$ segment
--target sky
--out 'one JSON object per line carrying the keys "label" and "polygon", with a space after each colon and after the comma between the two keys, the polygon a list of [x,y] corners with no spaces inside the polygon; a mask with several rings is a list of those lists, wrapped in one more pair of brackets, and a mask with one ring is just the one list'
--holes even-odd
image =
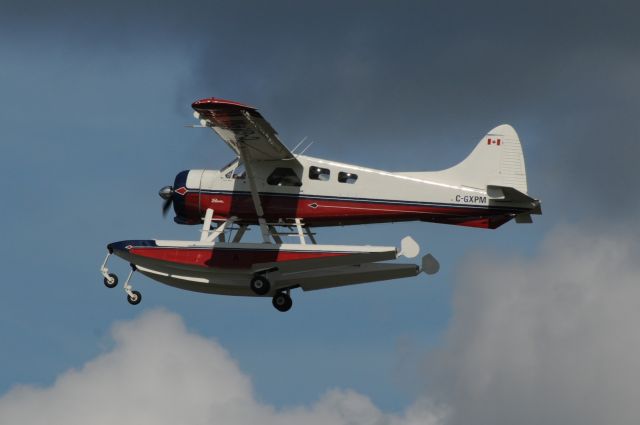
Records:
{"label": "sky", "polygon": [[[638,185],[640,80],[638,8],[635,2],[377,1],[358,2],[210,2],[190,5],[171,1],[46,2],[4,1],[0,20],[0,170],[5,185],[0,310],[0,423],[100,423],[175,424],[271,422],[411,424],[513,423],[630,424],[638,417],[640,341],[635,330],[640,319],[637,219],[640,201],[633,188]],[[108,242],[136,238],[194,239],[198,230],[162,218],[158,190],[183,169],[221,167],[233,156],[211,131],[183,127],[194,123],[190,102],[211,95],[255,105],[291,148],[305,137],[315,142],[307,154],[387,170],[420,171],[443,169],[463,159],[487,131],[503,122],[515,126],[523,143],[530,194],[542,200],[543,212],[530,226],[510,223],[494,231],[421,223],[405,223],[320,230],[320,242],[392,245],[408,234],[441,261],[439,275],[294,295],[294,308],[286,314],[277,313],[268,300],[203,295],[176,290],[138,275],[133,283],[145,298],[136,308],[127,304],[122,290],[107,290],[98,271]],[[123,277],[127,264],[113,261],[112,268]]]}

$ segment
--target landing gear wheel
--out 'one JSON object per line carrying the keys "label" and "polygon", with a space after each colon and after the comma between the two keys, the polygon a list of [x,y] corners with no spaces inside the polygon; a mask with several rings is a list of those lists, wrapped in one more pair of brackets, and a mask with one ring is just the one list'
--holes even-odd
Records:
{"label": "landing gear wheel", "polygon": [[113,288],[117,286],[118,282],[118,277],[114,273],[110,273],[108,274],[109,278],[105,277],[104,277],[103,281],[105,286],[108,288]]}
{"label": "landing gear wheel", "polygon": [[141,294],[139,291],[133,290],[131,295],[127,295],[127,299],[130,304],[132,305],[136,305],[140,303],[142,298]]}
{"label": "landing gear wheel", "polygon": [[278,311],[285,312],[291,309],[292,305],[292,299],[287,293],[283,292],[279,292],[273,297],[272,302],[273,305]]}
{"label": "landing gear wheel", "polygon": [[260,275],[256,275],[251,279],[250,283],[250,287],[252,291],[258,295],[264,295],[268,293],[270,289],[270,283],[268,279],[264,276]]}

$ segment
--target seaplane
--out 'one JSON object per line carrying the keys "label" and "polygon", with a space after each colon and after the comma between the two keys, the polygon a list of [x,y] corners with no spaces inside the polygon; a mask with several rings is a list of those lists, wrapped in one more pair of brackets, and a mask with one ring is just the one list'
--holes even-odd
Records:
{"label": "seaplane", "polygon": [[[518,135],[510,125],[499,125],[487,133],[464,160],[451,168],[439,171],[390,172],[308,156],[284,145],[273,128],[255,108],[238,102],[215,98],[207,98],[193,102],[194,116],[200,123],[192,127],[211,128],[235,154],[235,159],[220,169],[193,169],[177,173],[172,186],[165,186],[159,191],[165,215],[173,206],[175,223],[186,225],[202,225],[199,241],[161,240],[125,240],[108,244],[106,257],[100,269],[104,284],[111,289],[118,285],[118,277],[107,268],[110,257],[115,255],[130,263],[131,269],[123,285],[129,304],[139,304],[143,296],[131,286],[132,275],[137,271],[153,280],[182,289],[205,293],[242,296],[271,297],[274,308],[284,312],[292,308],[291,290],[298,288],[308,291],[436,273],[441,266],[432,254],[425,254],[418,264],[393,262],[400,257],[415,258],[419,253],[419,245],[409,236],[402,239],[399,247],[319,244],[313,229],[330,226],[344,226],[405,221],[417,221],[491,229],[495,229],[513,219],[516,223],[532,223],[532,215],[542,214],[541,201],[528,195],[524,156]],[[259,228],[259,242],[243,241],[248,230]],[[284,237],[297,237],[297,243],[286,243]]]}

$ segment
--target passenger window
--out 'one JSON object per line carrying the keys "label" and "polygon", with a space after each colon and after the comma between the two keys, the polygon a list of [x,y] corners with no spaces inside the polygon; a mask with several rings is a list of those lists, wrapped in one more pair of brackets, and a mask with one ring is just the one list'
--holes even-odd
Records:
{"label": "passenger window", "polygon": [[344,172],[339,172],[338,177],[338,181],[342,183],[354,184],[356,181],[358,177],[356,174]]}
{"label": "passenger window", "polygon": [[267,179],[267,183],[270,185],[285,186],[302,186],[300,179],[293,169],[289,168],[283,168],[279,167],[272,172]]}
{"label": "passenger window", "polygon": [[311,179],[324,181],[328,181],[330,178],[330,170],[328,169],[313,166],[309,168],[309,178]]}

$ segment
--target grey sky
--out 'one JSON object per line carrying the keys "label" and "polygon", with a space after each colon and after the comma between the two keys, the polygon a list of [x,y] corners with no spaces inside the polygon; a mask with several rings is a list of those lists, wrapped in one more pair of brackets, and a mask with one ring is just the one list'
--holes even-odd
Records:
{"label": "grey sky", "polygon": [[320,5],[283,2],[244,4],[212,2],[188,9],[174,2],[73,2],[49,4],[11,3],[3,17],[5,34],[36,39],[41,49],[51,49],[51,43],[69,45],[80,55],[111,55],[130,52],[144,62],[146,56],[161,56],[169,50],[181,50],[192,74],[166,85],[174,91],[176,109],[182,111],[196,97],[214,95],[242,100],[260,108],[291,145],[306,135],[318,142],[317,152],[359,160],[363,143],[381,150],[395,145],[401,148],[391,162],[370,164],[382,167],[446,167],[459,159],[488,130],[500,122],[512,123],[521,134],[531,166],[531,190],[545,190],[538,195],[573,210],[594,209],[596,214],[606,212],[619,218],[638,208],[638,201],[627,193],[631,183],[638,181],[633,166],[640,150],[636,141],[639,131],[636,115],[640,91],[636,16],[638,4],[631,2],[416,2],[324,2]]}

